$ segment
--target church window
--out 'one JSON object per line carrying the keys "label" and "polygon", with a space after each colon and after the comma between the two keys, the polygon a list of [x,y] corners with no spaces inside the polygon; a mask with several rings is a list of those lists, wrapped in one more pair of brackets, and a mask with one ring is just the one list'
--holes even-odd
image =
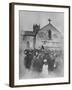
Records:
{"label": "church window", "polygon": [[50,41],[52,38],[52,31],[50,30],[48,30],[48,37]]}

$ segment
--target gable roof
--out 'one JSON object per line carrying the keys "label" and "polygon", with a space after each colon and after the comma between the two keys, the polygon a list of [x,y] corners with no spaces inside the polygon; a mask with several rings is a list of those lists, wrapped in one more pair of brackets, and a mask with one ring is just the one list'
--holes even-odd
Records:
{"label": "gable roof", "polygon": [[46,25],[39,30],[41,31],[42,30],[46,31],[44,30],[49,30],[49,29],[56,32],[61,33],[61,32],[54,27],[51,23],[50,23]]}

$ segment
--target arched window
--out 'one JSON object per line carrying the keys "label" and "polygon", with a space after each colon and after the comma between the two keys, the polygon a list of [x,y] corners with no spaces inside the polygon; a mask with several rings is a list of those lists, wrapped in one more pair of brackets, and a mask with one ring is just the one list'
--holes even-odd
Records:
{"label": "arched window", "polygon": [[50,30],[48,30],[48,37],[50,41],[52,38],[52,31]]}

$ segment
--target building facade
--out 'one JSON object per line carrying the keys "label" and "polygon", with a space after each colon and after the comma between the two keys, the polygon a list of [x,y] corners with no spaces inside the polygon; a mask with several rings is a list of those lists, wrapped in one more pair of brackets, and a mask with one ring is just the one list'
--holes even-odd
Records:
{"label": "building facade", "polygon": [[35,24],[37,25],[33,25],[33,31],[25,31],[23,36],[24,38],[23,37],[24,41],[24,42],[26,46],[25,48],[27,49],[31,49],[29,48],[34,49],[36,48],[37,49],[41,48],[41,46],[44,46],[44,48],[49,49],[63,49],[63,38],[62,33],[58,30],[51,24],[51,20],[49,18],[48,22],[49,20],[49,23],[43,27],[41,28],[40,29],[40,25]]}

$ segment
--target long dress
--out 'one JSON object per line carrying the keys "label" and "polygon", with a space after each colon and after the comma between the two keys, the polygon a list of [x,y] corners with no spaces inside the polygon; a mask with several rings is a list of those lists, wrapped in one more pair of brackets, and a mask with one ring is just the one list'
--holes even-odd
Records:
{"label": "long dress", "polygon": [[34,56],[33,60],[32,61],[32,66],[34,71],[41,72],[42,71],[43,63],[43,59],[40,54],[38,56]]}
{"label": "long dress", "polygon": [[33,59],[33,55],[31,54],[29,54],[25,56],[24,60],[24,64],[27,69],[30,69],[32,60]]}

